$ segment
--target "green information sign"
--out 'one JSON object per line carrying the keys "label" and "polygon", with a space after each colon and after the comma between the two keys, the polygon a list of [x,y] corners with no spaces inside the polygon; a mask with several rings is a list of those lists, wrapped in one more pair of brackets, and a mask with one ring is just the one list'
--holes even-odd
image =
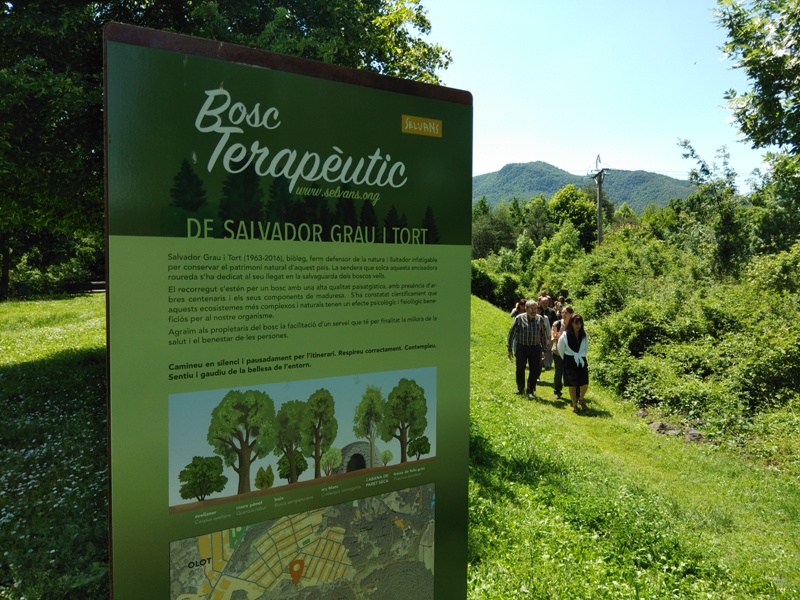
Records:
{"label": "green information sign", "polygon": [[112,586],[115,599],[412,598],[416,600],[466,598],[466,574],[472,105],[467,93],[176,35],[111,23],[105,31]]}

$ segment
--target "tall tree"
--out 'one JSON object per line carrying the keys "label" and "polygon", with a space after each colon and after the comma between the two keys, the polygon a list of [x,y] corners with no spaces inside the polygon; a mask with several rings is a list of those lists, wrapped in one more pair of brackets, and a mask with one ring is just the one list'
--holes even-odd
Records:
{"label": "tall tree", "polygon": [[390,243],[399,243],[399,238],[396,231],[403,226],[402,219],[394,205],[392,205],[384,220],[383,226],[384,234],[386,237],[385,242]]}
{"label": "tall tree", "polygon": [[0,3],[0,255],[0,300],[8,296],[8,272],[25,253],[26,230],[97,234],[103,230],[103,196],[102,27],[109,20],[182,33],[430,83],[439,83],[438,71],[446,69],[451,60],[449,51],[424,39],[432,28],[420,0],[308,0],[288,3],[277,0],[198,1],[178,0],[28,0]]}
{"label": "tall tree", "polygon": [[287,455],[282,455],[277,464],[278,470],[278,474],[281,479],[286,479],[288,484],[296,483],[300,475],[306,471],[308,467],[308,463],[302,452],[298,450],[294,454],[293,462],[291,465]]}
{"label": "tall tree", "polygon": [[381,424],[381,437],[383,441],[387,442],[394,438],[398,440],[401,452],[400,463],[407,463],[407,447],[410,440],[423,435],[427,426],[427,403],[424,390],[413,380],[402,378],[389,394],[385,407],[384,417]]}
{"label": "tall tree", "polygon": [[263,192],[260,186],[261,180],[252,167],[240,173],[232,173],[228,175],[223,183],[223,195],[219,205],[219,217],[221,221],[229,220],[238,221],[260,221],[264,215]]}
{"label": "tall tree", "polygon": [[373,205],[371,201],[365,200],[362,205],[359,218],[361,227],[366,228],[378,228],[378,218]]}
{"label": "tall tree", "polygon": [[335,447],[331,447],[323,453],[321,464],[326,476],[330,475],[334,469],[338,468],[342,464],[343,458],[341,450]]}
{"label": "tall tree", "polygon": [[26,2],[0,5],[0,268],[0,300],[8,297],[11,270],[38,239],[62,235],[83,235],[102,232],[102,154],[89,152],[84,140],[86,128],[102,134],[101,99],[101,62],[91,67],[75,46],[85,46],[91,38],[92,18],[88,10],[78,8],[72,3],[55,1],[51,3]]}
{"label": "tall tree", "polygon": [[355,411],[353,431],[359,437],[368,439],[370,451],[369,460],[369,468],[374,467],[374,457],[376,453],[375,444],[378,435],[380,424],[383,419],[385,401],[381,392],[381,389],[370,384],[366,389],[359,404],[357,406]]}
{"label": "tall tree", "polygon": [[754,148],[771,148],[776,151],[767,153],[768,173],[753,195],[753,204],[762,209],[754,211],[761,251],[787,250],[800,236],[800,62],[798,58],[798,25],[800,21],[800,3],[796,0],[755,0],[748,2],[733,0],[717,0],[716,21],[727,34],[727,40],[722,49],[734,62],[734,67],[743,70],[748,79],[749,89],[741,93],[731,89],[725,95],[735,123]]}
{"label": "tall tree", "polygon": [[355,206],[355,201],[351,198],[346,198],[342,197],[337,200],[334,215],[335,213],[334,223],[340,225],[344,226],[346,225],[354,228],[358,226],[358,217]]}
{"label": "tall tree", "polygon": [[276,445],[274,402],[268,394],[257,390],[231,390],[225,395],[220,403],[212,412],[207,438],[208,443],[214,448],[214,452],[222,457],[226,465],[231,466],[239,477],[238,494],[250,492],[250,469],[253,460],[265,457]]}
{"label": "tall tree", "polygon": [[436,222],[432,207],[428,205],[425,212],[422,223],[422,228],[426,230],[426,243],[431,244],[438,244],[441,238]]}
{"label": "tall tree", "polygon": [[192,212],[195,212],[208,201],[206,195],[202,180],[195,172],[188,160],[184,159],[173,181],[173,186],[170,191],[173,206]]}
{"label": "tall tree", "polygon": [[315,471],[314,478],[320,478],[322,473],[321,466],[322,456],[331,446],[335,440],[338,432],[338,422],[335,416],[335,405],[334,398],[328,390],[321,388],[314,392],[307,401],[308,409],[308,419],[305,432],[306,440],[305,447],[309,450],[308,454],[314,461]]}
{"label": "tall tree", "polygon": [[586,250],[590,250],[596,239],[597,224],[596,209],[596,202],[592,202],[583,190],[579,190],[574,184],[569,184],[555,193],[548,203],[548,209],[551,215],[551,220],[559,225],[569,220],[578,232],[581,246]]}
{"label": "tall tree", "polygon": [[299,475],[303,471],[299,469],[301,456],[305,461],[302,450],[304,445],[305,435],[310,420],[308,406],[304,401],[292,400],[282,404],[276,415],[277,439],[274,452],[276,456],[281,456],[278,467],[280,476],[284,478],[280,460],[285,460],[285,469],[289,483],[296,483]]}
{"label": "tall tree", "polygon": [[798,24],[800,20],[800,3],[795,0],[754,0],[748,3],[737,0],[718,0],[715,15],[718,23],[727,33],[727,40],[722,49],[734,61],[735,67],[744,71],[752,88],[741,94],[731,89],[725,94],[735,122],[741,131],[757,149],[775,146],[787,149],[794,155],[800,153],[800,64],[798,58]]}

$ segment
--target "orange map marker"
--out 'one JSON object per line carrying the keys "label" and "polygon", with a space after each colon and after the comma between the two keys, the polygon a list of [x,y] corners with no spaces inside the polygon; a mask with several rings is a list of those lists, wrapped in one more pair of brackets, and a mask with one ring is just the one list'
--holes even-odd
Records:
{"label": "orange map marker", "polygon": [[305,565],[303,559],[296,559],[290,563],[288,567],[293,583],[296,585],[298,584],[303,573]]}

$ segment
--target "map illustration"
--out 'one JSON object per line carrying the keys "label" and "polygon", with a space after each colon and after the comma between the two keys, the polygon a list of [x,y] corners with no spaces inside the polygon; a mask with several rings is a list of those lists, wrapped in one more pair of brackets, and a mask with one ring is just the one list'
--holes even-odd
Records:
{"label": "map illustration", "polygon": [[332,506],[320,508],[234,529],[225,530],[170,543],[171,600],[231,600],[328,599],[433,600],[435,485],[429,484]]}

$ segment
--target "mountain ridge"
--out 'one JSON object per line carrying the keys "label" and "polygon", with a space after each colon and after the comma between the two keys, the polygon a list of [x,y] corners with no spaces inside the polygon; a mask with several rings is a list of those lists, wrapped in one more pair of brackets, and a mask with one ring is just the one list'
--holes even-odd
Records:
{"label": "mountain ridge", "polygon": [[[591,176],[578,176],[542,161],[526,163],[509,163],[496,172],[473,176],[473,202],[485,196],[490,205],[495,205],[502,200],[510,201],[515,197],[520,200],[525,200],[542,194],[549,197],[567,185],[573,184],[580,188],[589,185],[595,186]],[[608,170],[603,183],[603,189],[608,199],[613,202],[617,208],[624,202],[639,215],[650,202],[657,206],[664,206],[673,198],[685,198],[695,189],[688,180],[682,180],[646,171]]]}

